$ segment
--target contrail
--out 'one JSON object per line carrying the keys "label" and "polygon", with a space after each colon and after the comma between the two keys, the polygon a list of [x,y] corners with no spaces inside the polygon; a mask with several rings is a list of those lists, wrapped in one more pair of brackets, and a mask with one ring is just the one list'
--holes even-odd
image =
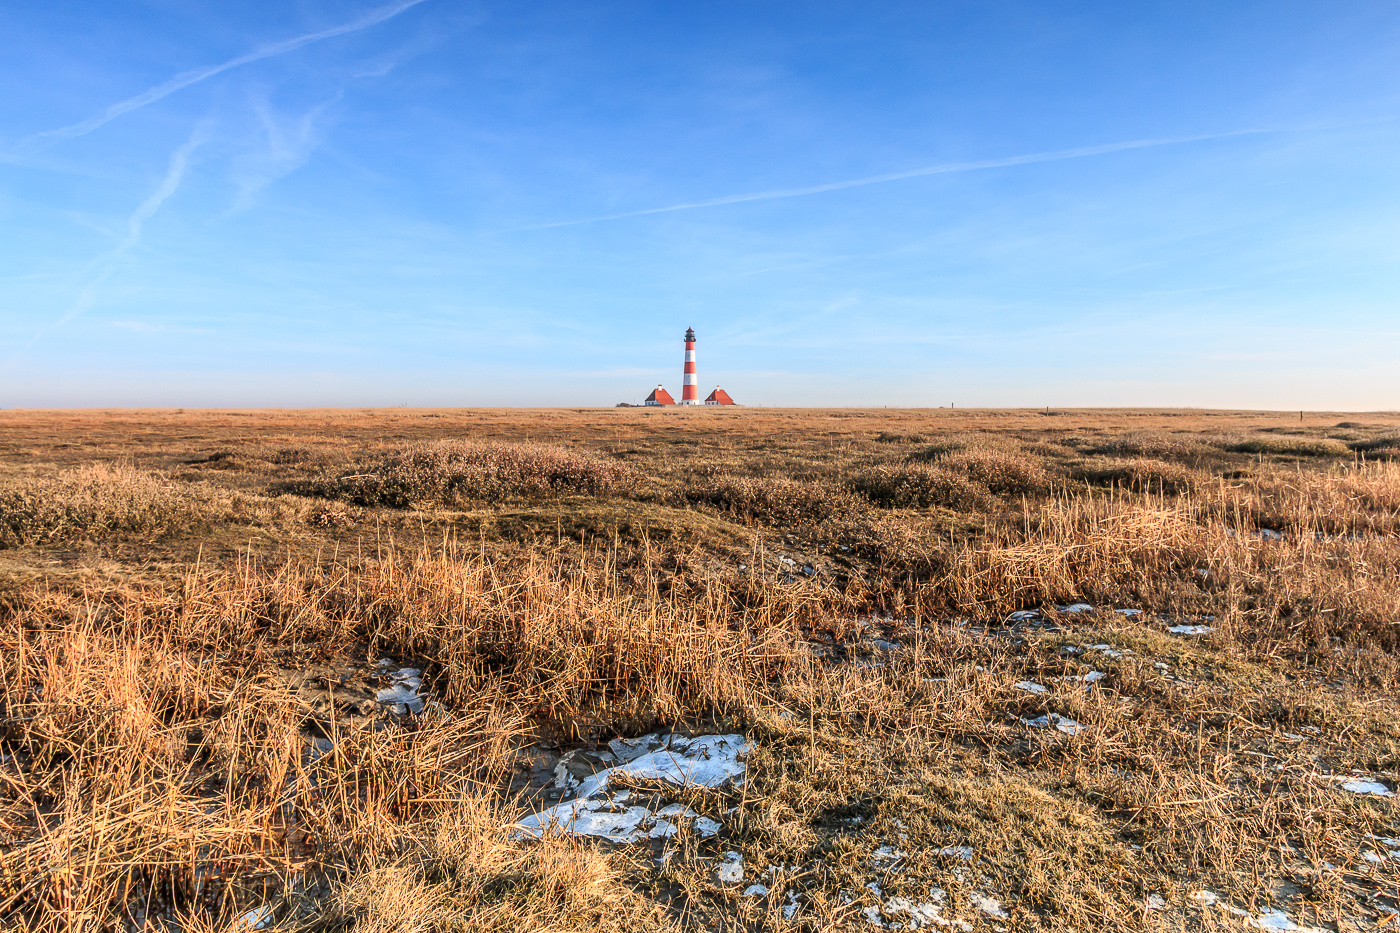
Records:
{"label": "contrail", "polygon": [[1136,140],[969,162],[947,163],[909,170],[798,188],[731,195],[712,199],[575,220],[538,225],[526,229],[547,229],[648,215],[747,202],[791,198],[918,177],[998,168],[1095,156],[1123,151],[1273,132],[1275,130],[1251,129],[1211,134]]}
{"label": "contrail", "polygon": [[88,309],[95,303],[99,286],[109,277],[116,267],[116,261],[134,247],[140,240],[144,223],[151,218],[165,201],[175,193],[182,181],[192,153],[207,140],[206,126],[202,123],[193,130],[189,139],[172,152],[165,175],[157,189],[137,206],[128,219],[126,237],[111,251],[97,261],[98,271],[84,287],[68,310],[53,326],[61,326]]}
{"label": "contrail", "polygon": [[122,115],[164,98],[182,89],[224,72],[253,62],[283,54],[325,39],[365,29],[385,21],[425,1],[421,0],[403,0],[398,3],[379,8],[352,22],[263,46],[217,65],[183,72],[141,93],[111,105],[93,116],[69,126],[34,134],[21,141],[21,145],[50,140],[73,138],[87,134]]}

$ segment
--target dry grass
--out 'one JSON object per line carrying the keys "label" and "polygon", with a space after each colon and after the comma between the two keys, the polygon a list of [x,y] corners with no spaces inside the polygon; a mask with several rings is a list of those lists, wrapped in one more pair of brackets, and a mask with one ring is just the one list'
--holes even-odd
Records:
{"label": "dry grass", "polygon": [[[1400,767],[1400,463],[1350,452],[1386,450],[1394,424],[1329,414],[1311,425],[1229,413],[662,413],[353,413],[42,416],[10,412],[0,503],[8,536],[0,614],[0,925],[28,930],[236,929],[250,909],[278,928],[316,930],[866,929],[943,890],[942,914],[987,930],[1230,929],[1234,916],[1191,899],[1204,886],[1253,914],[1276,905],[1310,926],[1373,928],[1397,908],[1400,861],[1361,856],[1400,832],[1395,798],[1356,796],[1336,786],[1355,769],[1394,788]],[[540,802],[527,759],[656,730],[742,732],[756,744],[744,786],[681,795],[724,830],[614,849],[566,838],[512,840],[510,822]],[[362,714],[378,656],[418,666],[435,706],[396,718]],[[718,883],[713,870],[723,851],[741,851],[749,872],[741,886]],[[1022,724],[1048,712],[1079,722],[1075,736]],[[323,700],[295,686],[308,671],[328,671]],[[1171,636],[1166,626],[1208,618],[1208,635]],[[278,494],[310,481],[319,500]],[[1025,608],[1045,609],[1037,622],[1007,621]],[[1098,608],[1077,615],[1054,608],[1080,600]],[[78,434],[109,446],[70,452]],[[1007,916],[978,908],[990,894]]]}

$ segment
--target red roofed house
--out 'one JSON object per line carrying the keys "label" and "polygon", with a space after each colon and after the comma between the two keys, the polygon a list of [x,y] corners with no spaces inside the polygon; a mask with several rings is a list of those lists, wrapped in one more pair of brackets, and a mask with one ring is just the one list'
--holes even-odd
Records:
{"label": "red roofed house", "polygon": [[731,406],[736,404],[732,398],[722,389],[718,387],[704,400],[704,405],[720,405]]}
{"label": "red roofed house", "polygon": [[676,405],[675,401],[664,388],[659,384],[656,389],[645,399],[644,404],[647,406],[653,406]]}

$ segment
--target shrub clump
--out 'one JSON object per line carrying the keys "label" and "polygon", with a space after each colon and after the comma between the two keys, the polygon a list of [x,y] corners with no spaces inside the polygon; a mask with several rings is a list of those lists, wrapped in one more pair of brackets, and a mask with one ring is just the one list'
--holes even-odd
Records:
{"label": "shrub clump", "polygon": [[642,482],[639,472],[625,464],[550,446],[450,441],[410,448],[362,471],[313,484],[313,492],[345,499],[364,506],[410,507],[421,502],[455,506],[477,501],[493,501],[515,498],[544,498],[572,495],[604,496],[631,492]]}
{"label": "shrub clump", "polygon": [[721,476],[704,482],[687,486],[681,494],[688,503],[709,505],[747,524],[758,524],[787,528],[806,527],[855,516],[868,510],[868,503],[845,488],[819,481],[801,481],[782,478]]}
{"label": "shrub clump", "polygon": [[878,506],[889,508],[920,508],[943,507],[959,511],[983,511],[990,507],[992,499],[987,486],[966,476],[935,465],[915,463],[901,463],[876,467],[861,474],[850,482],[850,487]]}

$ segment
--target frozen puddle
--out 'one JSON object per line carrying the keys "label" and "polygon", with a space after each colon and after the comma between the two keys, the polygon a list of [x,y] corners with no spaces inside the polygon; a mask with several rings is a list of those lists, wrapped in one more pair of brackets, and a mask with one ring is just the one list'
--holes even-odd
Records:
{"label": "frozen puddle", "polygon": [[[375,697],[377,703],[388,707],[395,715],[401,715],[408,711],[418,715],[423,711],[425,700],[418,692],[422,686],[421,669],[405,667],[397,670],[385,672],[390,681],[390,685],[377,691]],[[382,669],[391,666],[393,662],[388,659],[381,659],[377,665]]]}
{"label": "frozen puddle", "polygon": [[710,735],[692,738],[674,735],[651,735],[632,740],[614,740],[610,745],[612,756],[622,763],[598,772],[579,782],[575,798],[525,818],[515,824],[514,833],[518,838],[537,838],[549,831],[627,842],[676,835],[679,820],[692,820],[695,831],[703,836],[713,836],[722,828],[718,822],[702,816],[678,803],[654,811],[645,806],[630,804],[633,791],[612,789],[612,780],[624,778],[630,781],[656,781],[677,787],[698,786],[717,788],[740,782],[746,767],[742,760],[754,746],[739,735]]}

